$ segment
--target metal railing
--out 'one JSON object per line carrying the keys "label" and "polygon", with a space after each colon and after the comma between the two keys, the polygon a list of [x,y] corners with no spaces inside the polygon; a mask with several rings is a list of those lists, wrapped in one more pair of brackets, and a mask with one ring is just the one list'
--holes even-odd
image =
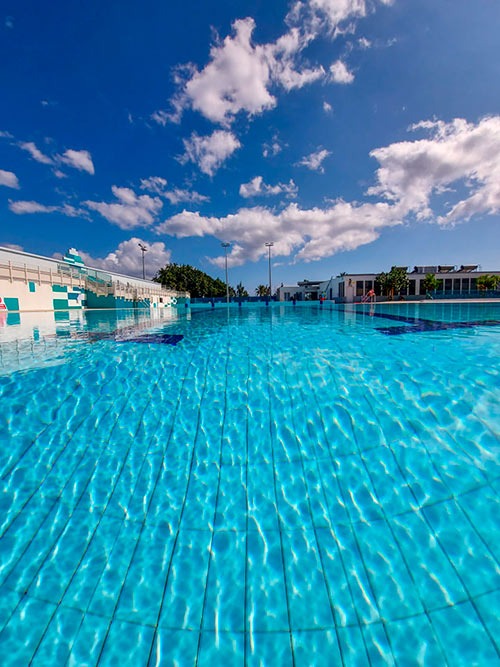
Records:
{"label": "metal railing", "polygon": [[100,296],[122,296],[129,299],[140,300],[154,297],[180,297],[189,298],[189,293],[170,290],[157,283],[153,283],[141,285],[123,281],[118,279],[114,280],[110,274],[94,269],[59,263],[56,270],[31,266],[14,264],[10,261],[6,263],[0,262],[0,280],[7,280],[12,283],[17,282],[22,282],[26,284],[33,282],[39,285],[58,285],[72,288],[77,287],[89,290]]}
{"label": "metal railing", "polygon": [[23,282],[26,284],[33,282],[39,285],[45,284],[58,285],[72,287],[78,287],[85,288],[86,276],[73,271],[67,272],[62,272],[58,269],[54,271],[50,268],[46,269],[39,267],[32,267],[25,265],[16,265],[9,261],[6,263],[0,263],[0,280],[7,280],[12,283],[17,282]]}

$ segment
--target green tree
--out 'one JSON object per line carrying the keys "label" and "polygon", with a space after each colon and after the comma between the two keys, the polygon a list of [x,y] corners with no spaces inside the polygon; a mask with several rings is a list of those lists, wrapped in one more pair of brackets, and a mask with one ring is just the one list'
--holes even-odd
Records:
{"label": "green tree", "polygon": [[433,292],[439,289],[441,281],[437,279],[433,273],[428,273],[422,282],[424,288],[427,293]]}
{"label": "green tree", "polygon": [[236,287],[236,296],[241,298],[242,297],[247,297],[249,296],[248,292],[245,288],[241,282],[240,281]]}
{"label": "green tree", "polygon": [[390,288],[388,278],[388,274],[382,271],[375,279],[375,290],[377,295],[388,296]]}
{"label": "green tree", "polygon": [[[212,278],[207,274],[189,265],[182,265],[171,263],[159,269],[153,280],[170,289],[190,292],[191,297],[217,297],[226,295],[226,284],[221,280]],[[229,288],[230,296],[235,294],[234,288]]]}
{"label": "green tree", "polygon": [[399,293],[407,288],[409,283],[406,268],[393,266],[389,273],[382,272],[375,280],[376,290],[378,290],[380,294],[387,295],[391,300],[395,294]]}
{"label": "green tree", "polygon": [[269,294],[269,289],[267,285],[262,285],[262,284],[257,287],[255,291],[256,291],[257,296],[261,297],[266,296]]}
{"label": "green tree", "polygon": [[500,281],[500,276],[496,275],[490,275],[486,274],[478,277],[476,281],[476,285],[478,290],[485,291],[490,290],[492,291],[496,289]]}

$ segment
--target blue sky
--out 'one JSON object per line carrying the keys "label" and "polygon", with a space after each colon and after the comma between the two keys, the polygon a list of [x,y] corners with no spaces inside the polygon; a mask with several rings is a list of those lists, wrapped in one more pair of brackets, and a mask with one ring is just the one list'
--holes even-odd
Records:
{"label": "blue sky", "polygon": [[273,241],[273,284],[328,277],[342,272],[385,271],[392,265],[479,263],[484,270],[499,269],[500,159],[500,63],[498,41],[500,5],[496,0],[307,0],[300,2],[231,0],[170,2],[150,0],[36,2],[3,0],[0,21],[0,90],[0,244],[50,256],[75,246],[91,265],[137,275],[143,272],[138,242],[147,244],[146,263],[148,277],[167,262],[190,263],[215,276],[224,277],[223,240],[231,243],[228,259],[231,285],[241,281],[252,291],[267,280],[267,241]]}

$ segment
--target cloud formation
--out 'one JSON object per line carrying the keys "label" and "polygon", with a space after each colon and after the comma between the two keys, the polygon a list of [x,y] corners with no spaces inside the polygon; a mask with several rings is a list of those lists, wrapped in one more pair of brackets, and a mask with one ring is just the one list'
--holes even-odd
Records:
{"label": "cloud formation", "polygon": [[[293,261],[314,261],[373,242],[385,228],[401,224],[410,216],[444,225],[451,224],[476,216],[500,214],[500,115],[483,119],[476,124],[458,118],[448,123],[441,121],[424,121],[410,128],[414,132],[423,132],[428,136],[412,141],[397,142],[374,150],[369,154],[378,161],[379,167],[375,173],[376,184],[367,190],[367,195],[379,198],[374,202],[349,202],[338,200],[324,208],[302,209],[294,202],[279,212],[260,206],[242,209],[223,217],[203,216],[198,212],[184,211],[167,219],[156,228],[154,232],[185,238],[191,236],[212,236],[232,243],[228,260],[229,266],[236,266],[265,257],[265,242],[274,241],[274,256],[292,257]],[[264,186],[260,176],[242,186],[247,194],[259,193]],[[223,267],[224,255],[210,260],[218,266]],[[449,201],[441,204],[438,199],[443,193]]]}
{"label": "cloud formation", "polygon": [[41,152],[37,147],[34,142],[19,142],[18,145],[21,149],[29,153],[34,160],[40,163],[45,164],[53,164],[53,159],[46,155]]}
{"label": "cloud formation", "polygon": [[195,191],[178,188],[174,188],[164,193],[164,197],[173,205],[180,203],[188,203],[199,204],[210,201],[210,198]]}
{"label": "cloud formation", "polygon": [[20,187],[18,179],[15,173],[9,171],[1,170],[0,168],[0,185],[15,189],[19,189]]}
{"label": "cloud formation", "polygon": [[83,205],[98,213],[111,223],[115,224],[122,229],[127,230],[139,227],[147,227],[151,225],[155,222],[157,216],[163,205],[160,197],[152,197],[148,195],[137,195],[132,189],[123,187],[112,186],[112,192],[118,201],[110,203],[91,201],[84,201]]}
{"label": "cloud formation", "polygon": [[[281,88],[287,92],[329,77],[332,81],[343,84],[353,82],[354,76],[340,59],[331,65],[329,76],[322,64],[308,65],[303,56],[305,49],[321,35],[327,34],[334,38],[341,33],[341,26],[347,21],[353,22],[367,15],[367,5],[365,0],[302,0],[295,3],[285,20],[288,30],[274,42],[263,44],[255,44],[252,39],[256,25],[254,19],[250,17],[236,20],[232,26],[232,34],[217,42],[211,47],[209,61],[201,70],[192,64],[176,68],[174,79],[179,89],[172,99],[170,111],[160,110],[152,113],[152,119],[164,126],[168,122],[179,122],[185,109],[190,108],[197,111],[209,120],[228,128],[238,114],[243,112],[251,117],[276,107],[277,101],[275,90]],[[390,0],[376,0],[376,4],[390,4]]]}
{"label": "cloud formation", "polygon": [[324,174],[324,169],[322,164],[325,159],[332,153],[325,149],[320,149],[302,158],[296,165],[303,166],[313,171],[317,171]]}
{"label": "cloud formation", "polygon": [[194,132],[189,139],[184,139],[183,141],[185,152],[178,160],[184,164],[189,161],[197,165],[203,173],[212,176],[222,165],[241,145],[239,141],[234,134],[228,131],[216,130],[211,135],[205,136],[200,136]]}
{"label": "cloud formation", "polygon": [[[274,256],[294,256],[296,260],[307,261],[317,260],[343,250],[351,250],[361,245],[374,241],[384,227],[400,224],[398,207],[387,203],[363,204],[338,201],[328,208],[301,209],[293,202],[278,214],[264,207],[242,208],[236,213],[221,218],[202,216],[197,212],[184,211],[168,219],[156,228],[156,233],[173,235],[180,238],[211,235],[221,239],[231,240],[232,244],[228,259],[229,266],[238,266],[250,261],[256,261],[264,257],[267,251],[264,244],[270,240],[274,241]],[[216,266],[223,266],[224,255],[211,260]]]}
{"label": "cloud formation", "polygon": [[193,190],[188,190],[179,188],[167,189],[167,180],[161,177],[154,176],[146,179],[141,179],[140,184],[140,188],[156,194],[168,200],[173,205],[180,203],[191,203],[198,204],[209,201],[209,197],[201,194]]}
{"label": "cloud formation", "polygon": [[393,0],[376,0],[369,5],[367,0],[296,0],[287,18],[288,22],[301,24],[314,34],[318,34],[326,30],[334,37],[342,32],[344,24],[353,24],[358,20],[366,16],[369,11],[369,6],[374,10],[378,4],[387,5],[393,4]]}
{"label": "cloud formation", "polygon": [[[58,178],[64,178],[66,175],[57,168],[60,164],[94,175],[95,171],[90,152],[86,150],[80,150],[68,149],[61,155],[48,156],[39,149],[34,142],[18,142],[17,145],[23,150],[29,153],[34,160],[42,164],[50,165],[54,166],[54,175]],[[7,132],[3,134],[12,138]]]}
{"label": "cloud formation", "polygon": [[279,154],[283,149],[283,147],[280,142],[277,136],[274,136],[271,143],[265,143],[263,146],[263,157],[267,158],[268,157],[273,157]]}
{"label": "cloud formation", "polygon": [[132,238],[119,244],[116,249],[103,258],[94,258],[90,254],[80,250],[78,252],[86,264],[92,267],[138,277],[142,278],[142,253],[138,245],[140,243],[147,247],[147,251],[144,258],[145,262],[145,272],[146,278],[151,278],[156,274],[157,270],[170,262],[171,256],[171,251],[161,242],[148,243],[137,237]]}
{"label": "cloud formation", "polygon": [[88,173],[94,176],[95,170],[90,153],[86,150],[79,150],[67,149],[59,158],[59,160],[66,165]]}
{"label": "cloud formation", "polygon": [[[442,225],[468,220],[475,215],[500,213],[500,116],[486,117],[476,124],[470,123],[463,119],[455,119],[447,123],[443,121],[425,121],[410,127],[412,131],[424,131],[428,137],[414,141],[399,142],[374,150],[369,154],[381,164],[376,173],[377,184],[368,190],[368,194],[378,196],[392,202],[398,202],[407,214],[412,212],[420,219],[436,218]],[[431,208],[431,197],[449,190],[452,185],[467,193],[465,197],[452,204],[440,215],[436,215]],[[448,193],[448,198],[453,199],[452,194]]]}
{"label": "cloud formation", "polygon": [[283,194],[287,196],[297,196],[298,188],[292,179],[287,183],[279,183],[273,186],[265,184],[262,176],[257,176],[247,183],[241,184],[239,189],[239,193],[242,197],[247,198],[258,196],[267,196]]}
{"label": "cloud formation", "polygon": [[336,83],[343,84],[351,84],[354,80],[354,75],[348,69],[344,62],[339,59],[330,66],[331,79]]}
{"label": "cloud formation", "polygon": [[85,211],[82,210],[68,204],[58,205],[50,205],[48,206],[35,201],[22,201],[24,200],[15,201],[9,200],[9,209],[14,213],[19,215],[43,213],[59,213],[71,217],[88,217]]}

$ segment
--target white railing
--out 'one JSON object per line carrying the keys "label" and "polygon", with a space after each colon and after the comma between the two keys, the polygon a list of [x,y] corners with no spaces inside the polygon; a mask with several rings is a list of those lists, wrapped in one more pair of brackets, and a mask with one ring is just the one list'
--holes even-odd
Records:
{"label": "white railing", "polygon": [[17,282],[42,284],[67,286],[71,288],[77,287],[87,289],[98,295],[114,295],[136,300],[154,297],[189,297],[189,293],[170,290],[158,283],[142,284],[126,282],[118,280],[114,281],[110,275],[96,270],[77,267],[70,265],[62,265],[56,270],[30,266],[14,264],[10,262],[0,262],[0,280],[7,280],[12,283]]}
{"label": "white railing", "polygon": [[10,261],[6,263],[0,263],[0,280],[7,280],[12,283],[15,282],[23,282],[26,284],[33,282],[39,285],[45,284],[58,285],[73,287],[80,287],[84,288],[86,280],[85,276],[73,272],[63,273],[59,271],[55,271],[51,269],[43,269],[39,267],[30,267],[26,265],[15,265]]}

